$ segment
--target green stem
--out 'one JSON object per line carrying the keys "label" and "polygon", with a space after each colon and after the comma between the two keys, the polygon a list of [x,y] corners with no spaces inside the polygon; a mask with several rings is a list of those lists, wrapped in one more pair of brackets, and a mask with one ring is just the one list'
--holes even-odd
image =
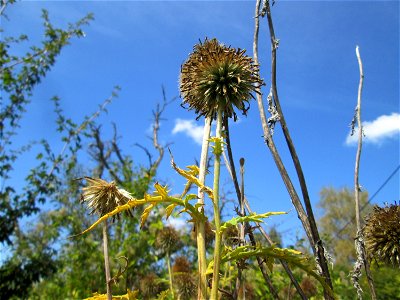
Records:
{"label": "green stem", "polygon": [[[211,296],[211,300],[218,300],[219,273],[220,269],[221,253],[221,241],[220,222],[219,199],[219,190],[220,168],[220,160],[222,152],[218,149],[222,148],[222,144],[218,145],[219,141],[217,140],[215,144],[214,153],[215,157],[214,166],[214,173],[213,196],[214,215],[215,231],[215,240],[214,263]],[[222,137],[222,109],[219,109],[217,114],[216,135],[217,139]]]}
{"label": "green stem", "polygon": [[170,256],[169,251],[166,256],[166,260],[169,274],[169,280],[170,290],[172,297],[173,300],[174,298],[173,281],[173,279],[171,265]]}
{"label": "green stem", "polygon": [[[206,260],[205,221],[201,219],[196,223],[198,262],[199,281],[198,284],[198,300],[207,299],[207,279],[206,274],[207,264]],[[202,146],[199,169],[199,181],[204,185],[207,166],[207,162],[209,143],[209,139],[210,135],[212,118],[208,116],[205,120],[203,139]],[[204,212],[204,191],[200,188],[198,188],[198,203],[202,205],[199,208],[199,212],[202,213]]]}

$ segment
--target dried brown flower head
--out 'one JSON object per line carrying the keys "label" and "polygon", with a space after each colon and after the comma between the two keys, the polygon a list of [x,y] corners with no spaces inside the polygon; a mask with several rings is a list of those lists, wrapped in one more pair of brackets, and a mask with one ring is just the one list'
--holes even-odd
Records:
{"label": "dried brown flower head", "polygon": [[[91,210],[90,214],[96,213],[103,216],[112,211],[118,206],[126,204],[132,197],[129,192],[119,188],[116,186],[115,182],[108,182],[99,178],[84,177],[88,185],[82,188],[83,194],[82,192],[81,201],[82,203],[86,203],[87,207]],[[132,217],[132,211],[130,210],[125,211]]]}
{"label": "dried brown flower head", "polygon": [[162,250],[162,252],[170,254],[176,251],[180,248],[182,244],[181,239],[179,234],[174,228],[170,226],[167,226],[158,232],[156,238],[155,243],[155,247],[161,250]]}
{"label": "dried brown flower head", "polygon": [[233,246],[238,246],[240,242],[239,237],[239,231],[237,227],[235,226],[230,226],[225,230],[223,234],[223,238],[225,245],[232,247]]}
{"label": "dried brown flower head", "polygon": [[139,283],[139,289],[144,300],[145,299],[155,299],[158,293],[165,289],[165,285],[164,287],[160,280],[160,279],[157,275],[153,273],[150,273],[142,277]]}
{"label": "dried brown flower head", "polygon": [[197,287],[195,280],[192,275],[193,274],[187,273],[183,274],[185,275],[181,274],[176,281],[177,293],[178,291],[179,299],[185,300],[196,299]]}
{"label": "dried brown flower head", "polygon": [[175,273],[189,273],[191,270],[191,265],[186,256],[179,256],[175,258],[174,263],[172,267],[172,271]]}
{"label": "dried brown flower head", "polygon": [[237,49],[225,46],[214,39],[209,40],[206,38],[204,42],[195,45],[194,50],[181,68],[180,81],[180,89],[184,104],[188,104],[189,109],[194,109],[199,116],[209,116],[215,118],[218,108],[223,109],[225,117],[233,117],[236,121],[236,115],[234,111],[234,107],[240,110],[245,115],[248,109],[248,103],[252,96],[252,94],[262,83],[259,77],[259,69],[252,59],[245,55],[245,50]]}
{"label": "dried brown flower head", "polygon": [[381,261],[385,262],[394,266],[400,267],[400,207],[397,203],[383,208],[375,206],[373,212],[367,217],[364,232],[366,248],[370,255]]}
{"label": "dried brown flower head", "polygon": [[310,298],[317,295],[318,291],[317,287],[314,280],[309,277],[304,277],[301,282],[300,285],[303,291],[308,298]]}

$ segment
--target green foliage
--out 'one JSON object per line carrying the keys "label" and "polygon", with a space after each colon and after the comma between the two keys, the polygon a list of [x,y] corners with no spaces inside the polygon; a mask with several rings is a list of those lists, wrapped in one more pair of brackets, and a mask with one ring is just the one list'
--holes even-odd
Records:
{"label": "green foliage", "polygon": [[[321,234],[326,245],[328,252],[333,256],[335,265],[344,265],[351,264],[356,260],[356,256],[354,244],[354,240],[356,233],[354,198],[354,192],[346,188],[338,190],[331,188],[324,188],[320,193],[321,198],[318,204],[322,211],[322,215],[318,222]],[[368,198],[368,192],[363,192],[360,196],[360,207],[366,205]],[[371,209],[372,205],[367,205],[366,209],[362,212],[365,216]]]}
{"label": "green foliage", "polygon": [[[5,37],[0,40],[0,92],[0,101],[1,105],[0,116],[0,177],[5,181],[11,177],[13,163],[25,152],[30,149],[31,143],[19,149],[12,149],[12,137],[16,135],[19,127],[19,123],[25,112],[34,88],[46,75],[55,63],[57,57],[65,46],[69,44],[71,39],[75,37],[83,37],[84,33],[81,28],[94,17],[90,14],[73,24],[69,24],[66,30],[53,26],[49,18],[48,11],[42,10],[43,28],[44,39],[39,46],[30,46],[26,54],[22,56],[14,55],[14,46],[27,42],[28,38],[25,34],[18,37],[8,37],[2,28],[0,30]],[[22,217],[31,215],[38,212],[38,203],[43,203],[46,197],[54,192],[57,185],[57,177],[47,171],[53,168],[55,172],[60,158],[53,155],[47,142],[41,141],[45,153],[37,154],[38,166],[30,170],[26,179],[27,183],[23,193],[16,191],[13,186],[5,184],[0,191],[0,242],[12,243],[11,236],[18,225],[18,220]],[[59,124],[64,124],[63,120],[59,120]],[[4,9],[7,3],[3,3]]]}
{"label": "green foliage", "polygon": [[10,299],[25,298],[28,294],[32,282],[38,282],[41,278],[49,276],[56,271],[57,267],[56,263],[52,260],[52,253],[48,251],[42,252],[36,251],[32,257],[25,256],[20,259],[7,260],[0,268],[0,299]]}
{"label": "green foliage", "polygon": [[284,212],[266,212],[268,213],[260,214],[255,214],[255,213],[241,217],[235,217],[223,223],[220,228],[222,233],[227,229],[232,226],[236,226],[241,223],[246,222],[250,222],[261,223],[264,221],[261,219],[267,218],[271,216],[276,215],[287,214]]}

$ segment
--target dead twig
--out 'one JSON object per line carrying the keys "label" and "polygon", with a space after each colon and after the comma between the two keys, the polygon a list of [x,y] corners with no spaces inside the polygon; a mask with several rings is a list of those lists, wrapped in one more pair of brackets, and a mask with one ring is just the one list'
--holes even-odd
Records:
{"label": "dead twig", "polygon": [[[322,275],[330,288],[332,289],[332,285],[324,247],[320,239],[309,198],[304,176],[292,141],[283,115],[278,96],[276,80],[276,52],[279,45],[279,41],[275,36],[269,1],[265,0],[263,3],[263,8],[261,13],[259,13],[259,1],[257,1],[258,7],[255,14],[255,25],[253,49],[255,63],[258,64],[258,47],[259,15],[266,15],[268,23],[271,43],[271,83],[272,97],[275,105],[269,107],[276,109],[277,115],[280,123],[295,167],[300,184],[306,209],[305,211],[297,193],[282,161],[272,138],[262,99],[261,92],[256,95],[258,105],[264,134],[265,141],[271,153],[291,198],[292,202],[295,207],[311,245]],[[331,294],[328,291],[324,290],[325,299],[333,299]]]}
{"label": "dead twig", "polygon": [[359,66],[360,78],[358,90],[357,105],[355,111],[355,115],[352,121],[352,135],[354,132],[354,126],[357,120],[358,130],[358,145],[356,155],[354,179],[355,205],[357,231],[355,241],[355,246],[357,255],[357,259],[352,274],[352,280],[357,292],[359,299],[362,299],[362,290],[358,282],[361,275],[361,271],[363,264],[365,269],[372,299],[377,299],[374,283],[366,253],[363,232],[361,227],[360,206],[360,196],[359,173],[359,169],[362,147],[362,142],[363,134],[361,118],[361,99],[364,76],[362,62],[358,45],[356,48],[356,54]]}

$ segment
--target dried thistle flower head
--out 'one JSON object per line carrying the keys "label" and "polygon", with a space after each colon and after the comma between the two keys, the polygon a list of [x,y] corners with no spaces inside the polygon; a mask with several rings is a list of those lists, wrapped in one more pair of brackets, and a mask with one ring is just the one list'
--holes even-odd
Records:
{"label": "dried thistle flower head", "polygon": [[236,115],[234,111],[234,107],[241,110],[245,115],[248,109],[248,103],[252,96],[252,94],[262,83],[259,77],[259,68],[250,57],[245,55],[245,50],[231,48],[219,43],[216,39],[209,40],[206,38],[204,43],[200,43],[194,46],[194,50],[181,68],[180,81],[180,89],[184,104],[188,104],[189,109],[194,109],[199,118],[202,115],[215,118],[218,108],[223,109],[223,112],[226,117],[233,117],[236,121]]}
{"label": "dried thistle flower head", "polygon": [[225,245],[232,247],[233,246],[238,246],[240,242],[239,237],[239,231],[237,227],[235,226],[230,226],[225,230],[223,234],[223,238]]}
{"label": "dried thistle flower head", "polygon": [[187,273],[186,274],[179,276],[176,282],[177,291],[179,296],[178,300],[179,299],[185,300],[196,299],[197,287],[195,280],[192,275],[193,274]]}
{"label": "dried thistle flower head", "polygon": [[184,256],[178,256],[175,260],[173,265],[172,270],[174,274],[174,280],[178,295],[179,295],[179,299],[194,299],[196,294],[197,288],[195,281],[191,273],[191,264],[188,259]]}
{"label": "dried thistle flower head", "polygon": [[180,237],[179,233],[172,227],[171,226],[167,226],[158,232],[156,238],[155,243],[155,247],[161,250],[162,250],[162,252],[170,254],[176,251],[180,248],[182,243]]}
{"label": "dried thistle flower head", "polygon": [[304,277],[301,282],[300,285],[303,291],[308,298],[310,298],[316,296],[318,292],[318,290],[314,280],[312,278],[308,277]]}
{"label": "dried thistle flower head", "polygon": [[176,256],[174,263],[172,267],[172,271],[175,273],[189,273],[191,270],[191,265],[186,256],[179,256],[177,258]]}
{"label": "dried thistle flower head", "polygon": [[139,289],[144,300],[145,299],[155,299],[158,293],[160,293],[165,287],[161,284],[160,279],[157,275],[153,273],[150,273],[141,278],[141,279],[139,283]]}
{"label": "dried thistle flower head", "polygon": [[373,212],[367,217],[364,232],[366,247],[368,252],[377,259],[392,265],[400,267],[400,207],[397,203],[383,208],[375,206]]}
{"label": "dried thistle flower head", "polygon": [[[82,188],[83,194],[82,192],[81,201],[82,203],[86,203],[88,208],[91,209],[90,214],[96,213],[103,216],[112,211],[118,206],[126,204],[132,197],[129,192],[123,189],[118,188],[114,182],[108,182],[99,178],[84,177],[88,185]],[[127,209],[127,213],[132,217],[132,211]]]}

